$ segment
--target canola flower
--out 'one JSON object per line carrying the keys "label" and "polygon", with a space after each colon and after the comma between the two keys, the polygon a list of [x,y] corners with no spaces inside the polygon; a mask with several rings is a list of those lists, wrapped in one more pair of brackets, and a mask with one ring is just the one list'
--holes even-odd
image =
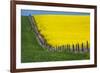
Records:
{"label": "canola flower", "polygon": [[90,16],[88,15],[61,15],[45,14],[39,14],[41,15],[36,14],[38,15],[33,15],[36,21],[36,25],[37,25],[39,32],[40,30],[40,34],[42,34],[45,38],[47,40],[47,44],[48,43],[54,47],[56,46],[60,46],[68,44],[71,44],[69,45],[80,43],[78,44],[85,43],[86,43],[87,40],[90,44]]}

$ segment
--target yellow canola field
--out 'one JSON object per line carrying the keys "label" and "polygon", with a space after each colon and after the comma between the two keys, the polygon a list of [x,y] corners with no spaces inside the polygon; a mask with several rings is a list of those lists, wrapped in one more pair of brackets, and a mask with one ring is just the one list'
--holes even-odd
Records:
{"label": "yellow canola field", "polygon": [[40,34],[42,34],[45,38],[49,44],[50,44],[54,47],[56,46],[60,46],[68,44],[70,44],[70,45],[79,43],[80,45],[83,41],[83,43],[86,43],[87,40],[90,44],[90,16],[88,15],[58,15],[48,14],[42,15],[42,14],[40,15],[32,15],[35,17],[37,28],[38,26],[38,30],[40,30]]}

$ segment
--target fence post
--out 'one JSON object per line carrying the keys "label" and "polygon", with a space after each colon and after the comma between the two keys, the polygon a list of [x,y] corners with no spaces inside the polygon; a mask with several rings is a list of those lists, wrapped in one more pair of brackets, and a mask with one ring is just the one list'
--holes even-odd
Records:
{"label": "fence post", "polygon": [[75,48],[73,43],[72,48],[73,50],[72,51],[74,52],[74,48]]}
{"label": "fence post", "polygon": [[69,52],[68,44],[67,43],[66,47],[67,50],[65,50]]}
{"label": "fence post", "polygon": [[65,44],[64,47],[64,51],[66,51],[67,50]]}
{"label": "fence post", "polygon": [[78,52],[78,47],[76,43],[75,53]]}
{"label": "fence post", "polygon": [[87,40],[86,44],[87,42],[87,52],[89,52],[89,44]]}
{"label": "fence post", "polygon": [[71,49],[70,47],[70,44],[68,45],[69,47],[68,46],[69,49],[69,53]]}
{"label": "fence post", "polygon": [[79,46],[79,42],[77,45],[77,50],[79,54],[80,51]]}
{"label": "fence post", "polygon": [[82,42],[82,48],[81,49],[83,53],[84,51],[84,46]]}

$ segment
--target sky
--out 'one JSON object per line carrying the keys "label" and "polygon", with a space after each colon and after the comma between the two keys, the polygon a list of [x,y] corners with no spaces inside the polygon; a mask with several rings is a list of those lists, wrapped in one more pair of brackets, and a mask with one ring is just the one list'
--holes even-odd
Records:
{"label": "sky", "polygon": [[31,15],[35,14],[33,15],[40,14],[63,14],[67,15],[65,14],[70,15],[90,15],[90,13],[84,13],[80,12],[82,13],[78,12],[68,12],[56,11],[49,11],[37,10],[26,10],[22,9],[21,12],[21,16],[27,16]]}

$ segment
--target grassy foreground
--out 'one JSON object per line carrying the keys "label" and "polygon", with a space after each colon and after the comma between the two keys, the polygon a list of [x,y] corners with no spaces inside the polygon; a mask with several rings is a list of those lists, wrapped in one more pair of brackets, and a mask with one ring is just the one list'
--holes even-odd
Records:
{"label": "grassy foreground", "polygon": [[65,61],[70,60],[78,60],[89,59],[89,53],[78,53],[74,54],[76,53],[70,53],[72,52],[69,53],[65,51],[61,52],[51,52],[46,50],[46,48],[42,48],[38,43],[36,39],[36,37],[33,30],[32,30],[30,22],[27,16],[21,16],[21,61],[22,63],[33,62],[40,62],[55,61],[63,61],[67,60]]}

